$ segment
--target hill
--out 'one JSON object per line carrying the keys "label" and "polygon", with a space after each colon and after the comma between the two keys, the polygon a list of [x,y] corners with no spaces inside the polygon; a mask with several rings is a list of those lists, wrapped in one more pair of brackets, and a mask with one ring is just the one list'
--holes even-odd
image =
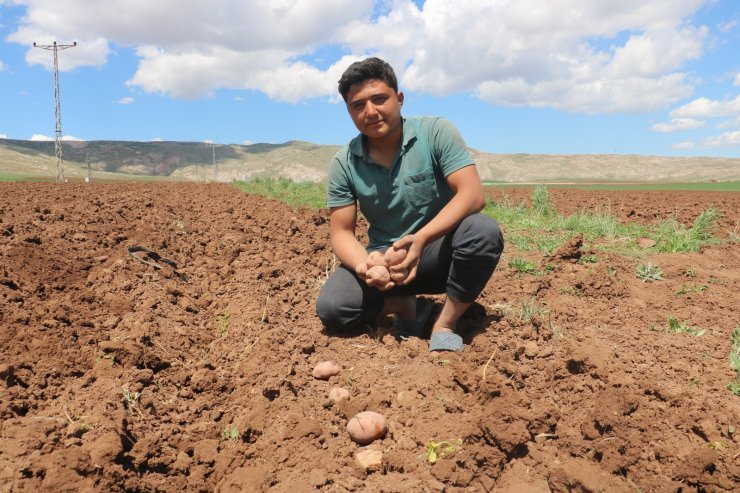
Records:
{"label": "hill", "polygon": [[[187,181],[224,181],[241,180],[257,177],[284,177],[299,181],[321,181],[325,179],[329,161],[341,146],[321,145],[298,141],[290,141],[282,144],[216,145],[200,142],[72,141],[63,144],[65,176],[82,176],[86,173],[88,160],[93,171],[109,177],[155,176]],[[610,182],[687,182],[740,180],[740,158],[694,157],[668,157],[612,154],[606,155],[492,154],[470,149],[483,180],[512,183],[547,182],[580,182],[587,181]],[[56,165],[54,142],[0,139],[0,172],[39,176],[54,176]],[[214,169],[214,156],[218,170]]]}

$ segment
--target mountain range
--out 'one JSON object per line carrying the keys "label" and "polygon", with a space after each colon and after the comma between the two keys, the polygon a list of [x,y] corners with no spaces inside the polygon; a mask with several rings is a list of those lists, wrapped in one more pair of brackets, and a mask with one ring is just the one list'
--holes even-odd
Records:
{"label": "mountain range", "polygon": [[[65,176],[85,176],[88,171],[88,162],[93,174],[111,178],[133,176],[158,177],[194,181],[221,181],[244,180],[256,177],[283,177],[298,181],[318,182],[325,179],[330,159],[341,147],[334,145],[320,145],[299,141],[291,141],[280,144],[225,145],[196,142],[155,141],[149,142],[118,141],[63,141],[63,167]],[[726,157],[671,157],[607,154],[583,154],[565,155],[543,154],[493,154],[470,149],[482,179],[488,182],[521,183],[558,182],[695,182],[740,180],[740,158]],[[56,171],[55,145],[53,141],[36,141],[0,139],[0,172],[31,176],[54,176]]]}

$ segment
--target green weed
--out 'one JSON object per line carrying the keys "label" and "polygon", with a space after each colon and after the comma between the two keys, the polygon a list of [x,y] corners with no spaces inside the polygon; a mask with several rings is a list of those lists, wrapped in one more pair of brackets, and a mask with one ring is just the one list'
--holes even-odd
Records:
{"label": "green weed", "polygon": [[538,185],[534,190],[532,196],[533,209],[536,214],[540,216],[550,216],[555,214],[555,210],[551,205],[549,192],[546,186]]}
{"label": "green weed", "polygon": [[705,334],[706,330],[699,327],[694,327],[690,326],[685,322],[680,322],[674,318],[669,316],[667,319],[668,331],[672,333],[683,333],[699,337]]}
{"label": "green weed", "polygon": [[654,282],[659,281],[663,279],[662,270],[657,266],[650,263],[645,264],[638,264],[636,268],[636,277],[640,280],[644,282]]}
{"label": "green weed", "polygon": [[693,284],[683,284],[680,290],[675,293],[678,297],[684,296],[691,293],[700,293],[706,291],[709,287],[706,285],[698,285],[691,283]]}
{"label": "green weed", "polygon": [[657,230],[652,236],[656,243],[656,251],[663,252],[678,253],[697,252],[703,245],[716,242],[711,233],[717,220],[720,215],[711,207],[698,216],[691,227],[687,228],[674,219],[670,219],[659,224]]}
{"label": "green weed", "polygon": [[538,303],[536,299],[533,296],[530,300],[523,302],[520,311],[520,319],[527,322],[531,323],[534,318],[543,316],[549,312],[546,307]]}
{"label": "green weed", "polygon": [[531,262],[519,257],[509,261],[508,266],[513,269],[523,274],[534,274],[537,270],[535,265]]}

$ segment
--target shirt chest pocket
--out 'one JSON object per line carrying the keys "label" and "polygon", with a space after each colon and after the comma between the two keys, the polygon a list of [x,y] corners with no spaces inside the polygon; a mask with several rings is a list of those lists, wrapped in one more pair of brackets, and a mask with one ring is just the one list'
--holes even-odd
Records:
{"label": "shirt chest pocket", "polygon": [[430,168],[420,173],[404,177],[404,185],[406,198],[410,204],[419,207],[429,204],[439,196],[433,171]]}

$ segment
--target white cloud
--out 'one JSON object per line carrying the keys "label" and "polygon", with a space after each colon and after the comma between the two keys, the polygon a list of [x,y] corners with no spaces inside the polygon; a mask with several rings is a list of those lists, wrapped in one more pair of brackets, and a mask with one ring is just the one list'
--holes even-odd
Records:
{"label": "white cloud", "polygon": [[734,78],[734,82],[733,82],[735,86],[740,86],[740,73],[737,73]]}
{"label": "white cloud", "polygon": [[699,128],[705,125],[705,122],[689,118],[674,118],[668,123],[659,123],[652,126],[651,129],[658,132],[663,132],[665,133]]}
{"label": "white cloud", "polygon": [[6,139],[8,138],[7,134],[0,134],[0,139]]}
{"label": "white cloud", "polygon": [[740,115],[740,94],[733,99],[717,100],[713,100],[703,97],[694,100],[671,111],[669,115],[673,118],[711,118],[736,115]]}
{"label": "white cloud", "polygon": [[136,100],[132,97],[124,97],[119,100],[118,99],[118,104],[125,105],[133,104],[135,101]]}
{"label": "white cloud", "polygon": [[672,146],[674,149],[683,150],[687,150],[694,149],[696,146],[694,142],[688,141],[684,141],[686,142],[681,142],[677,143]]}
{"label": "white cloud", "polygon": [[740,146],[740,129],[739,131],[727,132],[720,134],[722,135],[707,138],[704,143],[706,147],[716,148],[719,147],[731,147]]}
{"label": "white cloud", "polygon": [[243,141],[242,140],[242,145],[248,146],[254,144],[254,142],[248,139],[247,139]]}
{"label": "white cloud", "polygon": [[[200,98],[220,88],[259,90],[274,99],[292,102],[314,97],[337,98],[336,81],[350,62],[373,53],[383,57],[397,68],[403,88],[443,95],[455,92],[470,93],[495,104],[549,107],[575,112],[647,112],[664,108],[692,94],[694,84],[685,64],[702,56],[708,37],[707,28],[692,23],[693,14],[714,0],[580,0],[496,2],[489,0],[427,0],[421,9],[409,0],[162,0],[152,2],[68,0],[14,0],[27,6],[27,14],[9,40],[21,43],[79,41],[78,46],[59,57],[62,71],[83,65],[101,66],[116,47],[134,48],[140,60],[127,83],[131,88],[183,98]],[[316,49],[336,48],[334,58],[318,67],[310,61]],[[29,47],[27,61],[51,66],[51,55]],[[60,2],[63,6],[64,22],[59,21]],[[384,14],[372,17],[375,6]]]}
{"label": "white cloud", "polygon": [[151,138],[150,142],[162,142],[163,140],[163,139],[159,137],[156,137],[152,139]]}
{"label": "white cloud", "polygon": [[[54,141],[55,139],[54,137],[50,137],[46,135],[42,134],[33,134],[30,140],[33,141]],[[71,135],[62,135],[62,141],[83,141],[85,140]]]}
{"label": "white cloud", "polygon": [[727,33],[731,31],[737,27],[740,23],[738,20],[732,20],[727,22],[723,22],[718,25],[718,30],[723,33]]}
{"label": "white cloud", "polygon": [[716,128],[720,129],[729,128],[740,128],[740,116],[739,114],[736,118],[730,119],[720,123],[716,125]]}
{"label": "white cloud", "polygon": [[8,67],[7,66],[1,59],[0,61],[0,71],[4,70]]}

